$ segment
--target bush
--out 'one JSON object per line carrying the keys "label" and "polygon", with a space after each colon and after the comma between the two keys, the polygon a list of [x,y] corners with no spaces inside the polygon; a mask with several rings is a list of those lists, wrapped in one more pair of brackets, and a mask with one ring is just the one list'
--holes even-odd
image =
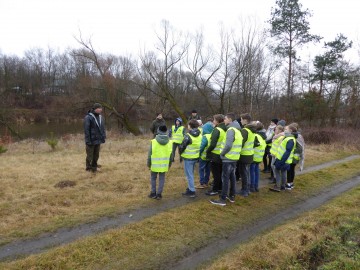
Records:
{"label": "bush", "polygon": [[54,133],[52,132],[50,132],[50,139],[47,140],[48,145],[50,146],[53,151],[54,151],[58,143],[58,141],[55,137],[54,139]]}
{"label": "bush", "polygon": [[3,145],[0,145],[0,154],[5,153],[7,150]]}

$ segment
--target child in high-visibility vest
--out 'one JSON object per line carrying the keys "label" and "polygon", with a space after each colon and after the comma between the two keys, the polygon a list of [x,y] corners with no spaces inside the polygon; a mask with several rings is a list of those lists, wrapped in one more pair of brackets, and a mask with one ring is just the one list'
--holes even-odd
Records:
{"label": "child in high-visibility vest", "polygon": [[263,160],[264,155],[265,153],[266,143],[265,138],[266,140],[266,129],[265,131],[263,124],[257,120],[256,124],[256,128],[254,149],[254,153],[253,162],[250,166],[250,191],[253,192],[258,192],[259,190],[259,186],[260,170],[259,165]]}
{"label": "child in high-visibility vest", "polygon": [[207,158],[206,151],[210,143],[211,134],[214,128],[212,122],[207,122],[203,127],[202,138],[200,148],[199,170],[200,184],[195,188],[199,189],[203,189],[208,187],[208,183],[210,178],[210,160]]}
{"label": "child in high-visibility vest", "polygon": [[275,156],[276,159],[274,163],[275,167],[276,183],[273,188],[270,188],[270,190],[279,192],[281,190],[285,190],[285,186],[287,178],[287,172],[289,169],[293,159],[294,151],[296,143],[296,140],[293,133],[297,132],[296,126],[289,125],[284,128],[284,138],[278,146]]}
{"label": "child in high-visibility vest", "polygon": [[186,130],[182,124],[182,120],[179,116],[178,118],[176,118],[174,125],[173,124],[170,130],[169,128],[169,137],[172,141],[173,145],[172,154],[172,162],[174,162],[176,148],[178,148],[180,162],[182,162],[182,159],[180,155],[179,146],[181,144],[186,133]]}
{"label": "child in high-visibility vest", "polygon": [[303,170],[305,154],[305,144],[304,139],[300,132],[299,127],[297,123],[293,123],[288,126],[294,126],[298,130],[297,131],[294,135],[296,139],[296,146],[294,152],[294,157],[289,169],[287,172],[287,183],[285,187],[288,191],[294,188],[295,168],[298,163],[299,163],[300,171],[302,171]]}
{"label": "child in high-visibility vest", "polygon": [[[152,140],[148,154],[147,165],[151,171],[151,175],[150,179],[151,183],[151,192],[148,197],[159,200],[162,198],[162,192],[164,187],[165,181],[165,174],[169,169],[171,165],[172,147],[172,143],[167,135],[167,130],[166,126],[159,126],[156,137]],[[156,188],[156,181],[159,174],[159,182],[157,190]]]}
{"label": "child in high-visibility vest", "polygon": [[182,157],[184,161],[184,169],[188,184],[188,187],[184,193],[181,194],[184,196],[195,197],[194,174],[195,164],[198,162],[200,154],[200,146],[202,137],[198,128],[198,123],[195,119],[188,121],[188,128],[189,132],[186,134],[182,143],[180,146],[180,152]]}
{"label": "child in high-visibility vest", "polygon": [[[278,146],[281,142],[284,137],[284,127],[281,125],[277,125],[275,129],[275,135],[273,136],[272,143],[270,150],[271,160],[271,168],[273,173],[275,174],[275,168],[274,164],[275,160],[275,155],[278,149]],[[275,176],[274,178],[270,180],[271,185],[272,184],[275,184],[276,182]]]}

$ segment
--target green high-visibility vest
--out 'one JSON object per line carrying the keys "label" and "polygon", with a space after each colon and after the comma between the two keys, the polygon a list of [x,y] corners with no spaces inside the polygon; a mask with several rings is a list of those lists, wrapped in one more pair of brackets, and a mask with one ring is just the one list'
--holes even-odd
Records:
{"label": "green high-visibility vest", "polygon": [[293,140],[294,144],[294,145],[288,158],[285,163],[287,164],[291,164],[293,159],[294,151],[296,144],[296,139],[292,136],[288,136],[290,137],[285,137],[282,141],[278,148],[278,150],[275,156],[279,161],[280,159],[281,161],[282,157],[286,151],[286,145],[288,141]]}
{"label": "green high-visibility vest", "polygon": [[259,134],[255,134],[255,136],[258,140],[260,145],[256,147],[254,147],[254,154],[253,161],[257,163],[261,162],[263,159],[263,158],[265,151],[266,146],[266,142]]}
{"label": "green high-visibility vest", "polygon": [[183,132],[184,128],[183,126],[180,126],[176,131],[175,133],[175,125],[173,125],[172,128],[172,139],[170,139],[174,142],[173,143],[181,144],[184,138]]}
{"label": "green high-visibility vest", "polygon": [[[241,151],[242,149],[242,144],[243,138],[241,132],[237,129],[233,127],[230,127],[226,132],[226,134],[229,130],[233,130],[234,132],[234,140],[231,148],[229,152],[225,154],[225,157],[231,160],[237,161],[238,159],[239,161]],[[225,145],[226,140],[226,136],[225,135],[224,144]]]}
{"label": "green high-visibility vest", "polygon": [[220,133],[219,136],[217,143],[215,147],[211,152],[215,154],[220,155],[221,151],[224,147],[224,142],[225,144],[224,139],[226,134],[224,130],[218,127],[215,128],[218,129]]}
{"label": "green high-visibility vest", "polygon": [[184,158],[190,159],[194,159],[199,158],[200,154],[200,148],[202,136],[199,136],[195,137],[190,134],[188,134],[190,137],[192,141],[192,143],[188,145],[187,146],[184,151],[181,155]]}
{"label": "green high-visibility vest", "polygon": [[201,159],[205,161],[206,159],[207,161],[206,155],[206,151],[208,148],[210,144],[210,142],[211,134],[206,134],[202,136],[206,137],[207,141],[207,144],[204,149],[200,157]]}
{"label": "green high-visibility vest", "polygon": [[278,152],[278,148],[281,142],[284,138],[284,136],[279,136],[279,137],[275,139],[272,143],[272,145],[270,149],[270,154],[273,154],[271,155],[276,156],[277,152]]}
{"label": "green high-visibility vest", "polygon": [[244,145],[241,151],[241,155],[244,156],[249,156],[254,155],[254,146],[255,136],[253,132],[249,129],[247,128],[243,128],[248,131],[248,136],[247,140]]}
{"label": "green high-visibility vest", "polygon": [[170,140],[166,145],[162,145],[157,142],[156,139],[152,139],[154,140],[151,140],[152,145],[151,160],[151,171],[156,172],[167,172],[169,169],[169,163],[170,157],[172,153],[172,143]]}

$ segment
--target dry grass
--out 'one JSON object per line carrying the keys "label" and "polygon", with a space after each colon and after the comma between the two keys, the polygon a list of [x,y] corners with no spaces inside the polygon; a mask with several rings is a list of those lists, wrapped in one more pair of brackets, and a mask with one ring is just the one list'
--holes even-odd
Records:
{"label": "dry grass", "polygon": [[[93,220],[101,216],[124,212],[130,209],[157,203],[148,200],[147,195],[149,191],[149,172],[146,166],[146,161],[149,144],[149,138],[144,137],[136,138],[129,136],[120,138],[112,136],[102,148],[99,163],[103,165],[101,173],[93,174],[85,171],[85,151],[82,136],[68,136],[60,140],[56,151],[52,151],[45,141],[28,140],[6,146],[9,150],[0,156],[1,165],[0,178],[2,185],[0,192],[0,245],[18,238],[30,237],[46,231],[52,231],[64,226],[68,226]],[[164,193],[165,198],[177,198],[186,186],[183,169],[179,163],[175,162],[167,176]],[[340,152],[336,149],[330,149],[319,146],[314,147],[310,146],[307,153],[307,166],[342,157],[350,152]],[[55,187],[61,181],[71,181],[74,185],[70,187],[61,188]]]}
{"label": "dry grass", "polygon": [[[0,179],[2,186],[0,193],[0,243],[4,243],[19,237],[31,236],[40,232],[91,220],[99,216],[122,212],[131,208],[150,204],[146,196],[149,191],[149,172],[146,166],[146,162],[149,140],[145,138],[139,138],[127,137],[119,139],[112,138],[102,147],[99,162],[102,166],[102,171],[96,174],[85,171],[85,151],[82,137],[73,137],[60,141],[56,151],[52,151],[45,141],[38,141],[30,140],[8,145],[8,152],[1,155],[1,164]],[[172,194],[184,187],[183,174],[179,164],[174,164],[166,184],[166,194]],[[61,188],[55,186],[62,181],[72,181],[76,186]]]}
{"label": "dry grass", "polygon": [[[336,261],[336,267],[323,269],[359,269],[360,265],[359,259],[359,255],[349,253],[343,246],[346,244],[350,245],[350,251],[356,250],[356,242],[345,243],[351,239],[349,231],[357,228],[357,232],[354,231],[355,237],[359,237],[359,229],[360,187],[343,195],[317,210],[312,211],[302,215],[300,217],[274,229],[269,232],[258,236],[248,243],[240,245],[230,252],[218,258],[212,264],[201,268],[210,270],[221,269],[290,269],[315,269],[324,263],[326,255]],[[341,268],[339,265],[339,258],[340,254],[339,250],[348,253],[343,260]],[[325,254],[332,252],[336,254]]]}
{"label": "dry grass", "polygon": [[[114,229],[98,235],[77,241],[71,244],[52,249],[42,254],[30,256],[22,260],[0,264],[5,269],[157,269],[193,252],[213,241],[218,237],[226,237],[233,230],[250,226],[259,219],[271,213],[275,213],[295,203],[314,195],[325,187],[352,177],[359,173],[360,159],[356,159],[346,164],[340,164],[328,169],[299,176],[297,180],[297,188],[290,192],[278,194],[265,190],[246,199],[237,199],[236,203],[224,208],[213,206],[207,201],[202,200],[167,211],[133,224],[128,225],[120,229]],[[276,247],[272,241],[268,241],[269,249]],[[281,249],[282,244],[278,244]]]}

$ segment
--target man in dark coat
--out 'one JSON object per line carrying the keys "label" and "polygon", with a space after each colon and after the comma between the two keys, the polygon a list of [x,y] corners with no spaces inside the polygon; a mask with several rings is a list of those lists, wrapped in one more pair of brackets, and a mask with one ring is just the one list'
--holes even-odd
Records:
{"label": "man in dark coat", "polygon": [[98,103],[95,103],[92,108],[84,118],[84,130],[86,149],[86,170],[89,171],[95,172],[98,170],[98,166],[97,162],[99,158],[100,148],[101,143],[105,143],[106,137],[105,125],[103,117],[101,116],[102,110],[102,105]]}
{"label": "man in dark coat", "polygon": [[158,128],[161,126],[166,126],[166,123],[163,117],[162,113],[156,113],[156,118],[152,123],[150,127],[150,130],[153,134],[154,139],[158,133]]}

